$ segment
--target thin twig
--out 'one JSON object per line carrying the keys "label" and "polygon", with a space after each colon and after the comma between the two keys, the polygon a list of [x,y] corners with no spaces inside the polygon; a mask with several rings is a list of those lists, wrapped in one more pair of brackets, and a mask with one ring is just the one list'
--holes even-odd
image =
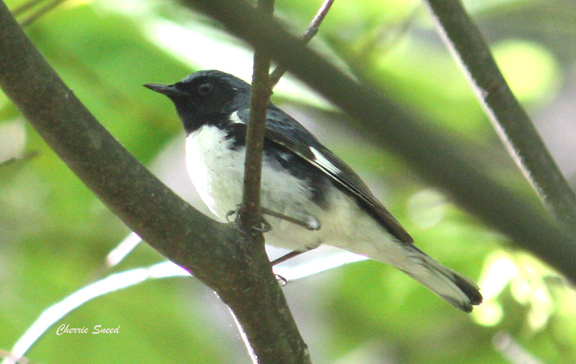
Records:
{"label": "thin twig", "polygon": [[31,0],[18,6],[13,9],[12,12],[15,17],[19,16],[30,9],[43,2],[47,0]]}
{"label": "thin twig", "polygon": [[[394,50],[401,40],[405,39],[407,34],[414,23],[420,10],[420,4],[417,4],[411,12],[400,24],[395,24],[392,28],[385,20],[378,28],[356,52],[340,52],[339,56],[345,59],[349,64],[354,74],[359,77],[363,74],[373,60],[373,55],[377,55],[380,59]],[[333,40],[339,41],[337,38]]]}
{"label": "thin twig", "polygon": [[[306,45],[318,32],[320,26],[326,16],[332,5],[335,0],[325,0],[319,9],[317,13],[311,22],[302,36],[301,41]],[[274,70],[270,76],[270,84],[272,88],[276,85],[287,70],[284,66],[278,65]]]}
{"label": "thin twig", "polygon": [[425,1],[434,17],[438,28],[444,37],[446,42],[462,64],[476,92],[501,139],[522,171],[551,213],[576,236],[576,197],[545,145],[529,117],[510,90],[477,26],[468,15],[459,0],[427,0]]}
{"label": "thin twig", "polygon": [[37,20],[67,0],[56,0],[46,4],[40,8],[35,12],[22,21],[21,24],[22,27],[26,27],[30,25]]}

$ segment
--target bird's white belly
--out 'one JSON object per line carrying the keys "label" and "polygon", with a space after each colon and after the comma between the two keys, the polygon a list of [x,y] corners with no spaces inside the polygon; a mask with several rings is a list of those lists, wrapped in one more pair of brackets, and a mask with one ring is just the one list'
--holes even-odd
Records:
{"label": "bird's white belly", "polygon": [[[245,154],[245,148],[230,150],[232,140],[225,140],[226,132],[213,126],[205,125],[195,132],[191,133],[186,140],[186,158],[188,173],[199,195],[211,211],[222,221],[226,221],[226,216],[228,212],[235,209],[241,203],[242,195]],[[261,202],[262,206],[283,214],[299,219],[303,219],[307,216],[316,216],[321,210],[318,206],[310,202],[311,192],[303,182],[289,173],[270,167],[262,169],[261,194]],[[278,219],[266,216],[266,220],[272,225],[272,232],[265,237],[274,245],[294,249],[303,249],[309,246],[315,246],[319,244],[318,235],[305,229]],[[302,229],[306,236],[301,236],[295,229]],[[279,240],[275,237],[285,237]]]}
{"label": "bird's white belly", "polygon": [[241,203],[244,159],[244,153],[235,153],[230,151],[231,140],[225,140],[226,133],[216,127],[205,125],[198,130],[188,135],[186,142],[186,162],[189,176],[202,200],[215,215],[223,221],[228,211],[235,209],[237,204]]}

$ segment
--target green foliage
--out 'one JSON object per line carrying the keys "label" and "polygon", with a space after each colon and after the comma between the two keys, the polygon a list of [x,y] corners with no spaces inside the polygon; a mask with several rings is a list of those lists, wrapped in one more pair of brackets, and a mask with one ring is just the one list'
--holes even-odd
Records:
{"label": "green foliage", "polygon": [[[457,311],[397,270],[372,262],[358,263],[287,285],[286,292],[315,362],[352,363],[400,362],[411,363],[509,363],[513,345],[544,362],[572,362],[576,360],[575,295],[557,275],[532,257],[514,250],[511,243],[450,203],[446,197],[427,188],[391,150],[383,151],[350,132],[355,126],[318,98],[301,97],[304,87],[291,81],[280,83],[275,101],[289,109],[327,144],[359,171],[416,239],[418,246],[440,261],[482,283],[487,302],[470,316]],[[172,141],[183,137],[170,103],[140,86],[147,82],[171,83],[200,68],[221,68],[249,79],[251,56],[249,50],[204,18],[164,2],[135,0],[128,2],[100,1],[69,1],[35,21],[26,31],[55,69],[105,127],[142,162],[149,165]],[[0,287],[0,350],[8,350],[42,311],[88,283],[112,273],[102,268],[107,255],[129,232],[66,167],[23,120],[4,95],[0,94]],[[509,179],[519,191],[527,188],[507,159],[462,73],[440,42],[427,13],[414,1],[337,0],[318,37],[310,43],[340,64],[379,87],[383,93],[418,113],[430,114],[439,125],[491,150],[483,159],[499,178]],[[208,290],[190,278],[169,278],[146,283],[95,299],[59,321],[27,355],[32,361],[46,363],[139,363],[144,362],[249,363],[229,313]],[[527,1],[491,1],[476,13],[481,28],[504,13],[510,15],[508,27],[486,29],[499,62],[521,100],[534,115],[566,116],[549,112],[556,100],[565,96],[576,52],[559,47],[549,28],[523,36],[523,15],[533,14],[536,5],[549,23],[555,25],[561,1],[535,2]],[[296,32],[301,32],[316,11],[321,1],[277,1],[277,15]],[[55,335],[60,325],[121,327],[119,335]],[[144,244],[115,270],[144,266],[164,259]],[[556,32],[574,28],[574,18],[562,17]],[[25,1],[6,1],[12,9]],[[563,4],[574,15],[576,6]]]}

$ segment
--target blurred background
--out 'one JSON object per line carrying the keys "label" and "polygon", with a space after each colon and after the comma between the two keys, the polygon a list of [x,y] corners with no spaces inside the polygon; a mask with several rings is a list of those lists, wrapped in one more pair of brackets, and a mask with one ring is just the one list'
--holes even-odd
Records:
{"label": "blurred background", "polygon": [[[359,262],[287,284],[284,290],[315,363],[576,363],[576,294],[556,272],[450,202],[449,196],[425,184],[395,152],[370,144],[355,129],[354,122],[288,74],[275,89],[274,101],[313,131],[321,141],[356,169],[425,251],[444,264],[479,282],[486,302],[469,315],[461,313],[397,270],[372,261]],[[183,159],[183,130],[168,100],[142,87],[145,82],[172,83],[199,69],[220,69],[250,81],[252,66],[251,48],[226,33],[219,24],[172,2],[153,0],[7,0],[7,4],[45,57],[95,116],[135,156],[178,193],[206,212],[187,179]],[[112,274],[164,261],[163,257],[144,243],[113,269],[105,266],[106,256],[131,232],[68,170],[0,91],[0,350],[7,352],[44,310],[90,283]],[[337,0],[311,46],[352,74],[369,80],[385,95],[411,111],[427,116],[437,127],[481,146],[487,153],[478,156],[494,174],[531,200],[535,197],[507,155],[459,67],[442,42],[425,7],[418,0]],[[152,280],[99,297],[74,310],[51,327],[26,355],[34,363],[250,363],[230,312],[207,287],[187,276]],[[486,37],[509,83],[535,123],[572,186],[576,184],[576,42],[576,3],[569,0],[472,0],[464,2]],[[296,34],[301,34],[321,4],[321,0],[276,0],[276,16]],[[56,335],[56,328],[64,323],[74,327],[121,327],[118,335]]]}

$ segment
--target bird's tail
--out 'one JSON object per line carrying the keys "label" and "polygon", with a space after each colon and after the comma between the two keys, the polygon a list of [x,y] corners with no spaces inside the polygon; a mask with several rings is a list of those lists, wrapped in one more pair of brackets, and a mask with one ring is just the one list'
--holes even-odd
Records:
{"label": "bird's tail", "polygon": [[411,244],[405,244],[409,260],[413,263],[400,269],[427,287],[439,296],[454,306],[466,312],[472,312],[472,305],[479,305],[482,301],[482,296],[477,285],[473,281],[442,265]]}

